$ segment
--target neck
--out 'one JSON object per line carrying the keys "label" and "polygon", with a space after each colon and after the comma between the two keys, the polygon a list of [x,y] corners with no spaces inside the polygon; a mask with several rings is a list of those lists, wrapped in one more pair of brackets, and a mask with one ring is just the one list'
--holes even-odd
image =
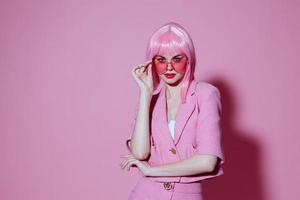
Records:
{"label": "neck", "polygon": [[167,84],[166,85],[166,97],[169,99],[178,98],[180,97],[181,87],[181,82],[175,86]]}

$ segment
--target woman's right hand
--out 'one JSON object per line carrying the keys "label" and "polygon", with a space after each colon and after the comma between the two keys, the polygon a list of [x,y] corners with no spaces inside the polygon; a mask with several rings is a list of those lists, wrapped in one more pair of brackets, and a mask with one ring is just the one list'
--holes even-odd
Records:
{"label": "woman's right hand", "polygon": [[151,96],[152,96],[153,90],[153,86],[152,67],[152,60],[150,60],[143,64],[137,66],[132,69],[132,75],[135,80],[137,83],[140,89],[141,93],[145,93]]}

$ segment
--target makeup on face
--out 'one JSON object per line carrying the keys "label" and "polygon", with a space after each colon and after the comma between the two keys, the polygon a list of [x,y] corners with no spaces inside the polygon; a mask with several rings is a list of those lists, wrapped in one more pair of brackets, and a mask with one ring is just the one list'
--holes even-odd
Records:
{"label": "makeup on face", "polygon": [[173,74],[169,73],[171,74],[166,73],[164,74],[166,78],[170,79],[174,78],[176,74],[172,73]]}
{"label": "makeup on face", "polygon": [[[187,57],[184,55],[182,55],[180,54],[173,57],[172,57],[171,61],[167,61],[167,60],[164,56],[158,55],[154,56],[153,61],[155,68],[158,74],[162,74],[167,72],[168,70],[168,64],[170,63],[173,69],[177,72],[183,75],[186,69]],[[168,74],[166,74],[166,78],[172,78],[176,75],[174,73],[173,76],[170,72],[168,76]]]}

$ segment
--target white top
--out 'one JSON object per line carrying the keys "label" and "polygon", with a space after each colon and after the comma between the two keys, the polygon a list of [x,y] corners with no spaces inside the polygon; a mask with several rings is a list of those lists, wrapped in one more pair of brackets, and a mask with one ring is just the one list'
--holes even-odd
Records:
{"label": "white top", "polygon": [[169,130],[172,137],[174,139],[175,124],[175,120],[170,120],[168,124]]}

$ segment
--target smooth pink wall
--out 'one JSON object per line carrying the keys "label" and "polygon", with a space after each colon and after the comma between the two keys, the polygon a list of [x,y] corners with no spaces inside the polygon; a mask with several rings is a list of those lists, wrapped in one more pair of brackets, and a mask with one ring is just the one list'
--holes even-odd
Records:
{"label": "smooth pink wall", "polygon": [[12,1],[0,1],[0,200],[73,200],[126,199],[138,177],[137,171],[126,172],[119,168],[120,154],[126,153],[125,143],[133,113],[133,107],[138,95],[138,89],[130,74],[131,68],[135,65],[143,63],[147,39],[155,29],[169,21],[175,21],[183,25],[190,33],[194,41],[197,53],[197,79],[211,82],[220,88],[222,94],[223,112],[223,138],[226,160],[224,176],[206,182],[204,186],[206,200],[222,199],[239,200],[297,200],[300,194],[297,185],[300,181],[299,156],[300,149],[299,120],[299,54],[300,48],[299,1],[285,0],[262,1],[256,0],[196,1],[88,1],[84,0]]}

